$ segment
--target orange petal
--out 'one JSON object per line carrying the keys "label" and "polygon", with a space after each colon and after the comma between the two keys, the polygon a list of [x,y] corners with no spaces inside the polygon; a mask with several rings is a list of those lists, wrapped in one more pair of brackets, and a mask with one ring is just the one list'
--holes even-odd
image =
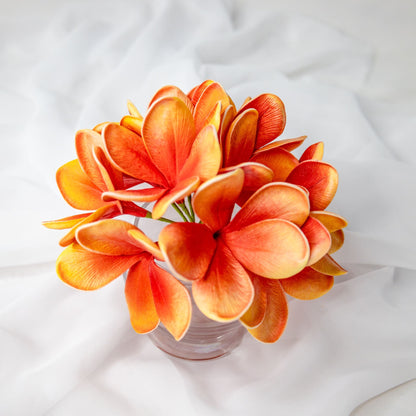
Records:
{"label": "orange petal", "polygon": [[223,148],[229,128],[236,115],[236,110],[234,106],[233,105],[229,105],[225,110],[222,116],[219,132],[218,137],[219,135],[219,141],[222,147]]}
{"label": "orange petal", "polygon": [[258,112],[254,109],[248,109],[236,117],[228,130],[225,141],[223,144],[223,166],[232,166],[249,160],[254,150],[256,139]]}
{"label": "orange petal", "polygon": [[324,274],[335,276],[342,275],[347,273],[347,271],[340,266],[331,256],[327,254],[320,260],[316,263],[311,265],[310,267],[315,270]]}
{"label": "orange petal", "polygon": [[271,219],[278,218],[290,221],[301,227],[308,217],[309,213],[309,202],[308,197],[304,190],[299,187],[290,184],[278,182],[280,183],[272,183],[265,185],[254,194],[242,207],[230,223],[228,230],[237,230],[250,224],[267,219]]}
{"label": "orange petal", "polygon": [[90,215],[92,213],[85,213],[83,214],[79,214],[71,216],[56,220],[46,221],[42,222],[42,225],[50,229],[55,229],[59,230],[71,228],[79,223],[84,219]]}
{"label": "orange petal", "polygon": [[194,122],[191,113],[184,102],[178,98],[174,97],[166,97],[155,102],[149,110],[144,120],[142,130],[143,138],[147,151],[156,167],[162,172],[171,186],[176,184],[179,173],[189,155],[191,148],[196,136]]}
{"label": "orange petal", "polygon": [[101,200],[101,191],[89,178],[82,170],[79,161],[76,159],[69,162],[59,168],[56,174],[56,178],[59,189],[66,202],[74,208],[84,210],[93,210],[109,204]]}
{"label": "orange petal", "polygon": [[104,127],[110,122],[103,122],[98,124],[92,129],[99,134],[101,134],[103,129],[104,129]]}
{"label": "orange petal", "polygon": [[174,223],[163,228],[159,236],[159,245],[166,261],[177,277],[187,280],[195,280],[200,279],[205,275],[210,263],[216,247],[216,243],[211,232],[205,225],[196,223]]}
{"label": "orange petal", "polygon": [[149,269],[150,259],[144,258],[143,260],[137,263],[130,268],[126,281],[125,288],[125,294],[130,316],[131,324],[135,331],[141,334],[150,332],[158,326],[159,322],[159,317],[157,313],[154,301],[150,282]]}
{"label": "orange petal", "polygon": [[121,119],[120,124],[122,126],[132,131],[140,136],[141,136],[141,131],[143,123],[143,118],[139,118],[129,115],[131,116],[125,116]]}
{"label": "orange petal", "polygon": [[287,179],[287,182],[302,186],[304,186],[309,192],[311,210],[324,210],[330,203],[335,195],[338,184],[338,172],[330,165],[320,161],[307,160],[299,164],[291,173]]}
{"label": "orange petal", "polygon": [[88,224],[103,218],[111,218],[120,214],[119,209],[114,204],[109,204],[109,205],[102,207],[91,213],[86,217],[73,226],[70,230],[59,242],[61,246],[65,247],[74,242],[75,240],[75,234],[78,228],[83,225]]}
{"label": "orange petal", "polygon": [[343,230],[336,230],[330,234],[331,236],[331,246],[327,254],[331,254],[337,251],[343,246],[344,242],[344,234]]}
{"label": "orange petal", "polygon": [[121,171],[135,178],[154,184],[166,186],[167,182],[163,175],[154,165],[150,159],[146,149],[142,138],[130,130],[124,127],[114,123],[110,123],[103,129],[103,135],[107,151],[113,162]]}
{"label": "orange petal", "polygon": [[140,230],[136,228],[132,228],[134,229],[129,229],[127,233],[129,237],[129,242],[133,243],[138,248],[149,253],[159,261],[164,261],[164,258],[160,249],[158,245],[150,239]]}
{"label": "orange petal", "polygon": [[302,162],[306,160],[322,160],[324,151],[324,143],[322,142],[318,142],[308,147],[303,153],[299,161]]}
{"label": "orange petal", "polygon": [[67,247],[60,255],[57,260],[56,269],[58,276],[66,283],[78,289],[85,290],[93,290],[101,288],[112,281],[119,276],[135,263],[140,260],[141,255],[127,256],[111,256],[90,252],[79,245],[75,243]]}
{"label": "orange petal", "polygon": [[104,143],[101,135],[93,130],[85,129],[77,132],[75,138],[75,142],[78,159],[82,169],[98,189],[102,190],[106,190],[106,185],[94,158],[93,151],[94,147],[103,147]]}
{"label": "orange petal", "polygon": [[239,111],[238,115],[250,108],[257,110],[259,116],[257,130],[257,138],[255,148],[258,149],[281,135],[285,127],[286,121],[286,114],[284,105],[280,98],[272,94],[263,94],[246,103]]}
{"label": "orange petal", "polygon": [[200,181],[198,177],[195,176],[184,179],[180,182],[173,188],[164,194],[155,204],[152,211],[152,219],[158,219],[163,216],[169,205],[177,201],[180,201],[193,192],[198,188]]}
{"label": "orange petal", "polygon": [[309,258],[310,251],[308,242],[304,235],[298,227],[289,221],[278,219],[270,219],[254,223],[236,231],[223,233],[222,235],[225,242],[239,262],[246,268],[252,272],[260,276],[275,279],[281,279],[289,277],[301,271],[306,265]]}
{"label": "orange petal", "polygon": [[189,293],[187,289],[169,273],[156,265],[152,262],[149,267],[151,286],[156,309],[161,321],[166,328],[174,337],[178,341],[184,336],[190,324],[191,318],[192,307]]}
{"label": "orange petal", "polygon": [[228,223],[231,217],[235,203],[241,191],[244,181],[244,175],[243,170],[238,169],[231,172],[219,175],[202,184],[194,196],[192,204],[195,212],[204,224],[214,232],[218,231]]}
{"label": "orange petal", "polygon": [[195,106],[194,115],[196,131],[200,131],[206,124],[206,120],[207,120],[211,112],[218,102],[221,102],[221,107],[224,109],[228,107],[231,103],[229,98],[222,86],[219,83],[213,82],[206,87],[201,94]]}
{"label": "orange petal", "polygon": [[205,126],[209,125],[213,125],[216,131],[218,132],[220,127],[222,110],[221,103],[221,101],[219,101],[209,114],[205,122]]}
{"label": "orange petal", "polygon": [[195,87],[188,93],[188,96],[191,100],[194,106],[196,104],[204,90],[210,85],[214,83],[215,82],[211,80],[207,80]]}
{"label": "orange petal", "polygon": [[308,265],[316,263],[319,260],[326,254],[327,254],[331,246],[331,238],[330,234],[324,225],[316,219],[312,217],[309,217],[301,229],[304,234],[309,242],[310,250],[310,257],[308,263]]}
{"label": "orange petal", "polygon": [[244,101],[242,105],[243,107],[245,105],[252,100],[252,97],[248,96]]}
{"label": "orange petal", "polygon": [[264,165],[258,163],[252,162],[246,162],[230,167],[221,169],[220,173],[224,173],[232,171],[236,169],[242,169],[244,173],[244,181],[243,188],[237,200],[237,204],[241,206],[259,189],[264,185],[271,182],[273,177],[273,172],[269,168]]}
{"label": "orange petal", "polygon": [[276,182],[281,181],[285,181],[291,172],[299,163],[295,156],[294,156],[289,152],[279,147],[259,152],[256,153],[250,160],[254,162],[260,163],[270,168],[273,172],[273,181]]}
{"label": "orange petal", "polygon": [[186,105],[192,114],[194,107],[193,103],[192,102],[184,92],[177,87],[176,86],[168,85],[169,86],[165,86],[158,90],[151,100],[149,104],[149,108],[155,102],[160,99],[166,97],[174,97],[178,98],[186,104]]}
{"label": "orange petal", "polygon": [[199,280],[193,282],[192,289],[195,302],[200,310],[209,318],[213,320],[222,322],[234,320],[240,318],[248,309],[254,297],[254,290],[249,275],[235,258],[227,247],[219,239],[217,248],[205,277]]}
{"label": "orange petal", "polygon": [[297,138],[279,140],[269,144],[263,147],[258,149],[255,153],[257,153],[268,150],[278,148],[280,148],[290,152],[291,151],[295,149],[301,145],[307,137],[308,136],[301,136]]}
{"label": "orange petal", "polygon": [[287,279],[280,280],[281,284],[286,293],[295,298],[303,300],[310,300],[318,298],[322,296],[330,290],[335,282],[333,277],[316,271],[309,267],[307,267],[299,273]]}
{"label": "orange petal", "polygon": [[272,343],[277,341],[280,337],[285,329],[288,317],[288,308],[286,299],[279,280],[261,279],[262,291],[267,295],[266,305],[266,309],[264,318],[260,325],[254,328],[249,328],[248,331],[253,337],[262,342],[267,343]]}
{"label": "orange petal", "polygon": [[120,220],[106,219],[94,223],[85,225],[79,228],[76,233],[76,238],[79,244],[87,250],[100,254],[113,256],[120,255],[134,255],[140,253],[143,249],[138,247],[134,240],[129,237],[128,231],[137,229],[134,225]]}
{"label": "orange petal", "polygon": [[265,318],[267,303],[267,292],[263,289],[262,278],[252,273],[249,273],[253,285],[254,291],[254,297],[252,302],[249,308],[245,313],[239,320],[247,327],[252,328],[258,327]]}
{"label": "orange petal", "polygon": [[179,178],[181,180],[185,179],[191,176],[197,176],[203,182],[211,178],[217,174],[221,164],[221,151],[218,140],[217,133],[213,125],[208,125],[201,130],[193,144],[189,155],[180,173]]}
{"label": "orange petal", "polygon": [[105,192],[101,195],[104,201],[110,201],[114,200],[125,201],[151,202],[163,197],[162,196],[166,193],[166,189],[156,187],[152,188],[148,188],[135,190],[120,190],[109,192]]}
{"label": "orange petal", "polygon": [[127,100],[127,105],[128,111],[130,115],[140,119],[144,119],[143,118],[135,105],[129,100]]}
{"label": "orange petal", "polygon": [[309,215],[319,220],[328,230],[331,233],[347,226],[348,224],[344,218],[339,215],[326,211],[311,211]]}

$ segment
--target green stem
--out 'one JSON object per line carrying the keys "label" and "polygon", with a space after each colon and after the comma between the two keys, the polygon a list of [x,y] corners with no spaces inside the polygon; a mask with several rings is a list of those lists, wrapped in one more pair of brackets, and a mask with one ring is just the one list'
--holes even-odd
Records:
{"label": "green stem", "polygon": [[[170,223],[173,223],[176,222],[169,219],[164,217],[160,217],[158,220],[158,221]],[[147,212],[145,218],[148,218],[153,219],[152,217],[152,213],[148,211]]]}
{"label": "green stem", "polygon": [[176,203],[172,203],[173,208],[175,209],[185,222],[189,222],[182,211]]}
{"label": "green stem", "polygon": [[181,202],[183,203],[178,203],[178,206],[182,209],[184,213],[187,217],[189,221],[189,222],[193,222],[192,217],[185,203],[186,202]]}
{"label": "green stem", "polygon": [[187,199],[190,211],[191,216],[192,218],[192,222],[195,222],[195,213],[192,206],[192,199],[190,194]]}

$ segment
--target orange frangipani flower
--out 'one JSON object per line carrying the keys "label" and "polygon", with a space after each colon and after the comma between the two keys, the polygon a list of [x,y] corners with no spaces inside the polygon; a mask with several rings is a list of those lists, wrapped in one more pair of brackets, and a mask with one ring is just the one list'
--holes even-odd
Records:
{"label": "orange frangipani flower", "polygon": [[[159,244],[166,260],[178,277],[193,282],[192,287],[195,302],[204,314],[213,320],[226,321],[241,318],[243,322],[249,321],[243,317],[248,312],[259,291],[258,286],[271,288],[271,292],[267,291],[267,295],[273,298],[268,304],[276,315],[276,305],[280,305],[283,317],[288,306],[280,299],[282,290],[278,279],[287,279],[303,270],[312,257],[319,259],[327,253],[330,245],[330,236],[319,220],[309,222],[309,202],[307,192],[302,188],[288,183],[273,183],[262,186],[245,204],[230,222],[234,206],[243,187],[244,181],[244,173],[240,168],[231,172],[219,175],[200,186],[193,199],[193,208],[203,223],[179,223],[171,224],[164,228],[159,237]],[[263,330],[256,337],[266,342],[274,342],[284,329],[284,325],[279,320],[278,331]]]}
{"label": "orange frangipani flower", "polygon": [[106,149],[114,165],[125,174],[148,183],[150,187],[145,189],[113,190],[103,193],[104,200],[137,201],[144,202],[155,201],[152,213],[154,219],[160,218],[170,204],[182,200],[196,190],[200,183],[216,175],[221,165],[221,155],[216,128],[210,115],[205,115],[203,106],[198,110],[184,93],[177,88],[168,86],[159,91],[155,96],[145,117],[141,121],[138,113],[131,107],[132,115],[124,117],[120,124],[110,123],[104,127],[103,133]]}
{"label": "orange frangipani flower", "polygon": [[78,289],[85,290],[94,290],[103,287],[129,269],[126,282],[125,293],[131,321],[133,328],[139,333],[147,333],[156,328],[160,320],[177,341],[183,337],[190,323],[191,313],[191,303],[188,291],[178,280],[169,273],[155,264],[155,259],[163,262],[163,256],[157,244],[152,241],[135,226],[123,221],[111,219],[107,219],[79,227],[76,232],[76,242],[67,247],[57,259],[57,274],[66,283]]}
{"label": "orange frangipani flower", "polygon": [[66,202],[74,208],[82,210],[94,210],[94,211],[63,218],[62,219],[42,222],[44,226],[54,229],[71,229],[60,241],[60,246],[66,246],[74,242],[76,229],[82,225],[106,218],[111,218],[123,214],[129,214],[141,217],[145,216],[147,211],[132,203],[113,201],[107,202],[102,199],[103,192],[120,188],[125,188],[137,183],[137,181],[124,175],[111,164],[105,154],[102,137],[97,131],[85,129],[77,132],[76,137],[76,147],[78,159],[73,160],[60,167],[57,172],[56,178],[59,189]]}

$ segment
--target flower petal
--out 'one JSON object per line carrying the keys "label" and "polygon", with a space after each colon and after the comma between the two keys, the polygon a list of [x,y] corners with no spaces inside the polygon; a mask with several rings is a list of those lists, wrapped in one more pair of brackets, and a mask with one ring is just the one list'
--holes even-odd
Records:
{"label": "flower petal", "polygon": [[217,133],[219,131],[221,120],[222,109],[221,105],[221,101],[219,101],[209,114],[205,122],[205,126],[209,125],[213,125]]}
{"label": "flower petal", "polygon": [[243,188],[237,200],[237,204],[241,206],[259,189],[264,185],[270,183],[273,177],[273,172],[269,168],[262,164],[254,162],[246,162],[230,167],[221,169],[220,172],[224,173],[233,171],[237,169],[242,169],[244,173],[244,181]]}
{"label": "flower petal", "polygon": [[347,226],[348,224],[344,218],[337,214],[332,213],[327,211],[311,211],[309,215],[319,220],[328,230],[331,233]]}
{"label": "flower petal", "polygon": [[254,297],[252,302],[249,308],[245,313],[240,319],[243,325],[250,328],[255,328],[261,324],[265,317],[267,305],[267,294],[265,290],[263,290],[262,278],[250,272],[249,271],[249,275],[252,281],[253,286],[254,290]]}
{"label": "flower petal", "polygon": [[319,260],[326,254],[327,254],[331,246],[331,237],[328,231],[325,226],[316,219],[310,216],[305,223],[301,228],[309,243],[310,249],[310,257],[308,263],[308,265],[316,263]]}
{"label": "flower petal", "polygon": [[193,88],[187,95],[191,100],[194,106],[196,104],[204,90],[210,85],[214,83],[215,82],[211,80],[207,80],[205,81],[199,85]]}
{"label": "flower petal", "polygon": [[143,251],[143,249],[138,247],[134,240],[129,237],[128,231],[131,230],[137,229],[134,225],[124,221],[111,219],[107,219],[85,225],[79,228],[76,233],[76,238],[79,244],[87,250],[100,254],[113,256],[120,255],[134,255]]}
{"label": "flower petal", "polygon": [[218,82],[213,82],[204,89],[195,105],[194,114],[195,123],[196,131],[200,131],[206,124],[206,121],[209,116],[211,112],[218,102],[221,102],[221,107],[225,110],[231,103],[229,98],[222,86]]}
{"label": "flower petal", "polygon": [[236,201],[242,188],[244,181],[244,175],[243,170],[238,169],[231,172],[219,175],[202,184],[197,191],[194,196],[192,204],[195,212],[204,224],[211,229],[211,231],[215,232],[225,226],[230,220],[234,207]]}
{"label": "flower petal", "polygon": [[134,190],[120,190],[105,192],[101,195],[104,201],[110,201],[114,200],[125,201],[151,202],[163,197],[162,196],[166,193],[166,189],[157,187],[153,187],[151,188],[140,189]]}
{"label": "flower petal", "polygon": [[233,219],[227,228],[230,231],[239,229],[248,225],[262,220],[279,218],[290,221],[301,227],[309,215],[309,202],[308,197],[305,191],[299,187],[290,184],[278,182],[265,185],[256,192],[243,206]]}
{"label": "flower petal", "polygon": [[295,156],[294,156],[289,152],[279,147],[259,152],[256,153],[250,160],[264,165],[270,168],[273,172],[273,182],[285,181],[291,172],[299,163]]}
{"label": "flower petal", "polygon": [[65,247],[74,242],[75,240],[75,234],[78,228],[83,225],[88,224],[103,218],[111,218],[115,216],[120,215],[120,212],[117,206],[110,203],[109,205],[102,207],[91,213],[86,217],[73,226],[70,230],[59,242],[61,246]]}
{"label": "flower petal", "polygon": [[258,149],[255,153],[257,153],[268,150],[278,148],[280,148],[290,152],[291,151],[295,149],[301,145],[307,137],[308,136],[301,136],[296,138],[279,140],[262,147]]}
{"label": "flower petal", "polygon": [[65,164],[59,168],[56,174],[56,178],[59,189],[66,202],[74,208],[84,210],[94,210],[109,204],[101,200],[101,191],[88,177],[81,168],[79,161],[76,159]]}
{"label": "flower petal", "polygon": [[167,97],[174,97],[178,98],[186,104],[186,105],[192,114],[194,107],[193,103],[192,102],[184,92],[177,87],[171,85],[167,85],[158,90],[151,100],[149,104],[149,109],[153,103],[162,98]]}
{"label": "flower petal", "polygon": [[149,270],[151,286],[156,309],[161,321],[166,328],[174,337],[178,341],[184,336],[190,324],[192,309],[190,297],[188,290],[169,273],[151,262],[149,265]]}
{"label": "flower petal", "polygon": [[331,236],[331,246],[327,254],[331,254],[337,251],[343,246],[344,242],[344,234],[343,230],[336,230],[330,234]]}
{"label": "flower petal", "polygon": [[75,138],[75,145],[78,159],[82,169],[98,189],[102,190],[106,190],[106,185],[103,179],[100,171],[94,159],[93,151],[94,147],[103,147],[104,143],[101,135],[93,130],[85,129],[77,132]]}
{"label": "flower petal", "polygon": [[135,105],[129,100],[127,100],[127,105],[128,111],[130,115],[140,119],[143,119],[142,115],[140,113]]}
{"label": "flower petal", "polygon": [[178,175],[190,153],[191,148],[196,136],[194,121],[191,113],[184,102],[176,97],[165,97],[155,102],[149,110],[144,120],[142,130],[143,140],[149,155],[154,164],[165,176],[170,186],[174,186],[177,182]]}
{"label": "flower petal", "polygon": [[206,274],[216,247],[216,243],[211,232],[205,225],[196,223],[174,223],[163,228],[159,236],[159,245],[166,261],[177,277],[190,281],[200,279]]}
{"label": "flower petal", "polygon": [[225,110],[222,116],[220,127],[218,135],[220,144],[221,144],[222,148],[223,148],[229,128],[236,115],[236,111],[235,106],[231,105],[229,105]]}
{"label": "flower petal", "polygon": [[164,258],[160,249],[159,246],[143,233],[140,229],[136,228],[132,228],[127,231],[128,236],[130,237],[129,242],[133,243],[138,248],[149,253],[159,261],[164,261]]}
{"label": "flower petal", "polygon": [[103,133],[102,132],[102,131],[107,124],[109,124],[109,122],[102,122],[98,124],[92,129],[99,134]]}
{"label": "flower petal", "polygon": [[223,166],[232,166],[249,160],[254,150],[256,139],[258,112],[254,109],[248,109],[236,117],[228,130],[225,141],[223,144]]}
{"label": "flower petal", "polygon": [[324,143],[322,142],[318,142],[308,147],[303,153],[299,161],[302,162],[306,160],[322,160],[324,151]]}
{"label": "flower petal", "polygon": [[347,273],[347,271],[340,266],[331,256],[327,254],[320,260],[316,263],[309,266],[316,271],[329,275],[334,276],[342,275]]}
{"label": "flower petal", "polygon": [[132,131],[138,135],[141,136],[141,131],[143,123],[143,118],[139,118],[129,115],[131,116],[125,116],[121,119],[120,124],[122,126]]}
{"label": "flower petal", "polygon": [[261,279],[262,290],[267,296],[265,316],[260,325],[254,328],[249,328],[248,331],[253,337],[262,342],[267,343],[272,343],[277,341],[285,330],[288,317],[288,310],[287,301],[279,280]]}
{"label": "flower petal", "polygon": [[223,233],[222,238],[238,261],[246,268],[252,272],[260,276],[275,279],[281,279],[289,277],[301,271],[306,265],[309,258],[310,251],[307,239],[298,227],[289,221],[278,219],[270,219],[257,222],[247,226],[237,231]]}
{"label": "flower petal", "polygon": [[301,163],[292,171],[287,179],[287,182],[302,186],[304,186],[309,192],[311,210],[324,210],[330,203],[335,195],[338,184],[338,175],[336,170],[330,165],[320,161],[308,160]]}
{"label": "flower petal", "polygon": [[211,319],[216,321],[223,322],[235,320],[242,316],[248,309],[254,297],[254,289],[248,274],[220,239],[206,275],[201,279],[193,282],[192,289],[195,302],[201,312]]}
{"label": "flower petal", "polygon": [[167,182],[162,173],[158,170],[149,157],[142,138],[137,134],[126,128],[115,123],[110,123],[103,129],[103,135],[107,151],[113,162],[121,171],[131,176],[153,184],[166,186]]}
{"label": "flower petal", "polygon": [[150,332],[158,326],[159,322],[159,317],[157,313],[154,301],[150,282],[149,269],[150,259],[144,258],[143,260],[137,263],[130,268],[126,281],[125,288],[125,294],[130,316],[130,319],[132,326],[136,332],[142,334]]}
{"label": "flower petal", "polygon": [[269,94],[263,94],[248,102],[241,108],[237,114],[238,115],[250,108],[257,110],[259,116],[257,130],[257,138],[255,148],[258,149],[281,135],[285,127],[286,121],[286,116],[284,104],[277,95]]}
{"label": "flower petal", "polygon": [[74,243],[67,247],[60,255],[57,260],[56,269],[58,276],[66,283],[78,289],[85,290],[93,290],[98,289],[108,284],[119,276],[135,263],[140,260],[141,255],[125,256],[110,256],[91,252],[85,249],[78,244]]}
{"label": "flower petal", "polygon": [[189,195],[197,189],[200,182],[200,178],[193,176],[182,180],[173,188],[164,194],[155,204],[152,211],[152,219],[158,219],[163,216],[169,205],[175,202],[183,199]]}
{"label": "flower petal", "polygon": [[316,271],[309,267],[307,267],[299,273],[287,279],[280,280],[281,284],[286,293],[295,298],[303,300],[310,300],[318,298],[322,296],[326,293],[333,287],[334,281],[333,277]]}
{"label": "flower petal", "polygon": [[208,125],[200,131],[192,146],[190,153],[179,175],[179,180],[185,179],[191,176],[197,176],[203,182],[211,178],[217,174],[221,164],[221,151],[218,140],[217,131],[213,125]]}
{"label": "flower petal", "polygon": [[59,230],[71,228],[76,225],[80,223],[83,219],[87,218],[91,213],[82,213],[84,214],[79,214],[71,216],[56,220],[44,221],[42,223],[43,226],[50,229],[55,229]]}

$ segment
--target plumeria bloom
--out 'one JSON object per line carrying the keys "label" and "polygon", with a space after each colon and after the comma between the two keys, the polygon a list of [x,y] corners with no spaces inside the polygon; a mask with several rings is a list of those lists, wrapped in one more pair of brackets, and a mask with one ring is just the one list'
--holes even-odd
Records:
{"label": "plumeria bloom", "polygon": [[57,220],[43,222],[46,227],[54,229],[71,229],[61,240],[60,244],[65,247],[74,241],[76,230],[82,225],[106,218],[111,218],[123,214],[129,214],[141,217],[146,215],[146,210],[132,203],[113,201],[105,202],[102,198],[103,193],[118,188],[124,188],[132,186],[136,181],[124,175],[110,163],[105,153],[103,139],[97,131],[85,129],[77,132],[75,140],[78,159],[70,161],[59,168],[56,175],[57,184],[62,195],[68,204],[75,209],[91,211]]}
{"label": "plumeria bloom", "polygon": [[130,106],[131,115],[123,118],[120,124],[110,123],[104,127],[103,132],[106,149],[114,165],[123,172],[150,185],[146,189],[114,190],[104,193],[104,200],[136,201],[145,202],[155,201],[152,213],[153,218],[158,219],[163,215],[169,205],[182,200],[196,190],[199,184],[216,175],[221,165],[221,154],[214,119],[219,119],[221,113],[205,114],[203,105],[194,106],[187,96],[176,87],[163,87],[152,100],[149,109],[143,120],[133,106]]}
{"label": "plumeria bloom", "polygon": [[163,261],[163,257],[158,246],[133,225],[123,221],[111,219],[107,219],[79,227],[76,232],[76,242],[67,247],[61,254],[57,261],[57,274],[66,283],[78,289],[87,290],[94,290],[103,287],[129,269],[126,282],[125,293],[131,321],[133,328],[139,333],[147,333],[156,328],[160,320],[169,332],[178,340],[182,338],[186,332],[190,322],[191,308],[190,296],[186,288],[174,277],[162,268],[155,264],[155,260]]}
{"label": "plumeria bloom", "polygon": [[[329,234],[323,225],[317,220],[309,222],[309,201],[307,193],[303,188],[288,183],[273,183],[263,186],[245,203],[232,220],[231,216],[236,202],[244,184],[244,173],[241,169],[217,176],[200,186],[193,199],[193,208],[203,223],[179,223],[171,224],[164,228],[159,237],[159,244],[167,262],[178,277],[192,282],[192,290],[195,302],[201,311],[212,320],[227,321],[242,318],[246,323],[245,314],[250,312],[251,305],[258,295],[258,286],[266,279],[264,284],[274,290],[266,293],[273,298],[269,303],[270,309],[267,315],[271,319],[273,315],[285,316],[287,307],[286,303],[281,300],[283,291],[278,280],[288,278],[302,271],[312,259],[320,259],[326,254],[330,246]],[[285,325],[278,325],[279,329],[270,330],[270,324],[264,321],[264,328],[256,328],[256,338],[266,342],[276,341],[276,332],[280,335]],[[281,305],[281,310],[276,310],[276,304]]]}

